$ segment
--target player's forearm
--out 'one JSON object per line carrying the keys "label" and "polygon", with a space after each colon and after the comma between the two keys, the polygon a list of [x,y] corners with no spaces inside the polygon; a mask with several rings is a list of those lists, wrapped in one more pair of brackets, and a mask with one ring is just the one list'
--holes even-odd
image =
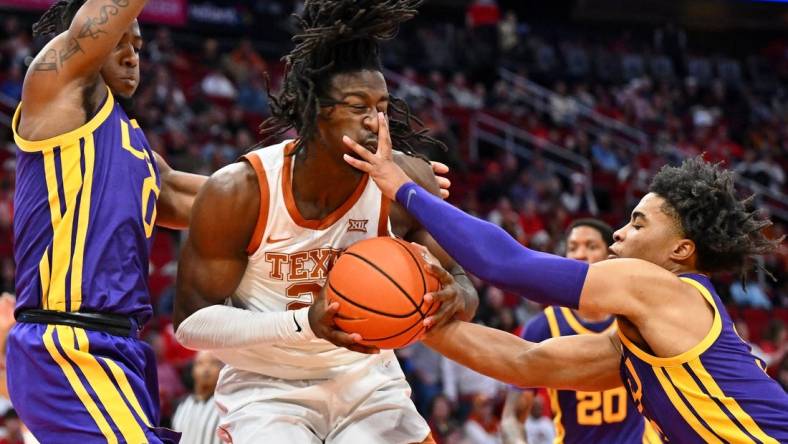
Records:
{"label": "player's forearm", "polygon": [[271,344],[290,344],[304,342],[315,338],[308,321],[308,308],[293,311],[261,313],[223,305],[213,305],[196,311],[179,324],[175,337],[184,347],[195,350],[215,350],[250,347]]}
{"label": "player's forearm", "polygon": [[414,216],[450,256],[466,270],[492,284],[519,294],[540,303],[577,308],[588,267],[586,263],[538,252],[525,248],[499,227],[471,216],[437,198],[412,182],[401,187],[397,193],[397,199],[410,214]]}
{"label": "player's forearm", "polygon": [[162,173],[162,189],[157,206],[157,219],[156,224],[163,227],[180,230],[188,228],[193,205],[198,192],[209,177],[171,170],[166,173]]}
{"label": "player's forearm", "polygon": [[68,32],[70,37],[87,40],[99,40],[105,38],[112,39],[114,35],[120,37],[140,14],[149,0],[87,0],[75,15]]}
{"label": "player's forearm", "polygon": [[509,333],[479,325],[462,321],[453,321],[446,325],[431,330],[423,341],[430,348],[452,360],[477,372],[507,383],[520,386],[527,386],[529,381],[524,381],[524,376],[521,371],[522,365],[521,356],[535,345]]}

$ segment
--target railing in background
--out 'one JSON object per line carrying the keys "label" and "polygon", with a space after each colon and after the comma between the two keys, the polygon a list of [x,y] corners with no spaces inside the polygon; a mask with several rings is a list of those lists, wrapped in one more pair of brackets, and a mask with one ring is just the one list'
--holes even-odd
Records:
{"label": "railing in background", "polygon": [[518,156],[530,161],[538,157],[544,160],[550,169],[571,183],[576,175],[580,175],[584,182],[584,195],[592,214],[598,214],[597,205],[591,187],[592,169],[591,163],[586,159],[568,149],[536,137],[532,134],[520,128],[482,112],[476,112],[471,119],[469,134],[470,152],[471,160],[477,160],[479,156],[479,142],[486,142],[502,148]]}
{"label": "railing in background", "polygon": [[[524,130],[480,111],[474,111],[471,115],[469,133],[469,155],[472,162],[479,158],[479,142],[483,141],[505,149],[518,156],[530,161],[538,154],[556,173],[571,181],[573,174],[578,173],[582,176],[585,183],[585,196],[591,208],[596,212],[596,204],[590,184],[591,176],[591,165],[589,161],[568,149],[538,138]],[[444,104],[441,96],[435,91],[423,85],[415,83],[406,77],[390,70],[384,70],[384,74],[388,82],[393,86],[410,85],[418,88],[420,93],[430,106],[431,113],[442,113]]]}
{"label": "railing in background", "polygon": [[[649,138],[646,133],[617,120],[606,116],[575,100],[576,110],[576,123],[585,131],[597,137],[607,133],[613,144],[634,153],[640,152],[648,147]],[[509,84],[512,89],[520,92],[526,104],[536,111],[543,113],[549,113],[552,100],[561,97],[556,93],[522,76],[516,74],[502,67],[499,71],[500,78]]]}
{"label": "railing in background", "polygon": [[[634,156],[645,150],[652,149],[653,145],[647,133],[601,114],[575,100],[577,112],[576,118],[578,127],[598,137],[603,134],[608,134],[614,147],[621,147]],[[551,101],[561,96],[524,77],[502,68],[498,71],[501,79],[505,81],[513,88],[520,93],[525,105],[536,111],[549,114]],[[765,207],[770,213],[784,222],[788,222],[788,195],[774,189],[765,187],[753,180],[737,175],[737,184],[746,192],[757,195],[757,205]],[[676,148],[668,148],[670,154],[679,159],[687,156]]]}

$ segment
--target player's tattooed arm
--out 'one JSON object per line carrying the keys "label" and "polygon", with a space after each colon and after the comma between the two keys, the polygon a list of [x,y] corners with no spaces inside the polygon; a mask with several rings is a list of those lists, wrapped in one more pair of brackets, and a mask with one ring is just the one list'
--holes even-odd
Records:
{"label": "player's tattooed arm", "polygon": [[442,327],[431,329],[423,341],[427,346],[462,365],[500,381],[522,387],[545,387],[559,389],[590,391],[599,391],[617,387],[622,384],[619,369],[621,354],[615,343],[616,337],[605,335],[579,335],[553,338],[540,343],[529,342],[507,332],[475,324],[459,321],[454,321]]}
{"label": "player's tattooed arm", "polygon": [[78,78],[95,75],[126,32],[143,9],[148,0],[87,0],[77,13],[68,30],[54,39],[37,57],[32,66],[34,73],[58,73],[57,83],[66,83]]}

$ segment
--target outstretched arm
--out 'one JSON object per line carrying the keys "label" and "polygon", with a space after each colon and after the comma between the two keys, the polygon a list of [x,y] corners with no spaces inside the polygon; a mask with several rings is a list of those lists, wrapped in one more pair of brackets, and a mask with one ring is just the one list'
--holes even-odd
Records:
{"label": "outstretched arm", "polygon": [[619,372],[620,355],[614,337],[605,335],[581,335],[553,338],[537,344],[523,340],[512,334],[491,328],[461,321],[453,321],[445,326],[431,330],[423,342],[432,349],[457,362],[478,372],[503,382],[522,387],[547,387],[557,389],[592,391],[605,390],[622,385]]}
{"label": "outstretched arm", "polygon": [[344,141],[361,159],[345,155],[345,160],[356,168],[368,173],[388,197],[395,197],[399,202],[463,268],[484,280],[538,302],[550,305],[558,305],[624,315],[635,323],[655,307],[648,305],[655,301],[674,301],[686,294],[688,290],[675,275],[660,267],[645,261],[633,259],[621,259],[597,263],[593,265],[531,250],[519,244],[499,227],[469,215],[434,196],[415,184],[392,159],[389,135],[383,131],[387,122],[381,113],[378,151],[373,154],[347,137]]}
{"label": "outstretched arm", "polygon": [[[429,328],[434,325],[439,325],[453,318],[469,321],[473,318],[478,307],[478,295],[471,282],[460,265],[434,240],[430,234],[420,223],[407,213],[401,205],[395,202],[392,206],[391,213],[392,227],[396,235],[422,246],[439,262],[442,268],[437,276],[441,283],[441,290],[427,296],[428,300],[434,299],[441,304],[440,310],[425,320],[425,326]],[[435,165],[431,168],[423,159],[399,153],[395,158],[396,162],[411,178],[422,186],[433,195],[443,197],[443,191],[440,187],[440,181],[435,179]]]}

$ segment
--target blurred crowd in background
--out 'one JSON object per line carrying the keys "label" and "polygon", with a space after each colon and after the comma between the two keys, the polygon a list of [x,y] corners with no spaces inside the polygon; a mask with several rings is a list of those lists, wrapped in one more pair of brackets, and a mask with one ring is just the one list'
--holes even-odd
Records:
{"label": "blurred crowd in background", "polygon": [[[618,228],[647,189],[650,176],[662,165],[700,154],[730,167],[745,182],[744,193],[759,192],[755,203],[775,220],[769,234],[775,238],[785,233],[788,211],[785,174],[788,160],[788,39],[762,39],[726,52],[725,42],[693,44],[692,36],[673,23],[629,30],[551,24],[533,25],[489,0],[471,2],[462,21],[418,20],[382,51],[391,92],[407,101],[430,132],[446,143],[448,151],[426,153],[433,159],[449,163],[453,185],[450,201],[464,210],[498,224],[525,246],[563,255],[565,229],[574,218],[594,216]],[[289,48],[286,40],[276,49],[268,39],[216,38],[188,31],[143,26],[142,85],[126,109],[142,126],[152,147],[176,169],[209,175],[259,143],[257,127],[268,114],[267,84],[276,90],[285,67],[279,59]],[[438,443],[500,443],[500,413],[506,386],[461,367],[418,344],[397,352],[411,384],[416,405],[430,424]],[[788,251],[783,245],[777,254],[759,260],[747,278],[731,275],[714,276],[716,287],[737,322],[738,332],[768,364],[770,373],[788,390],[788,278]],[[15,148],[8,121],[19,99],[26,66],[37,47],[29,32],[34,16],[0,12],[0,291],[14,292],[12,237]],[[158,230],[151,258],[150,291],[157,316],[144,332],[157,354],[164,425],[170,423],[177,407],[195,385],[191,370],[194,354],[176,343],[170,321],[181,233]],[[516,334],[542,307],[475,280],[482,301],[475,321]],[[6,436],[0,443],[14,443],[18,421],[10,408],[5,415]],[[268,14],[280,14],[287,31],[287,13],[299,9],[300,2],[273,2],[281,8]],[[495,143],[495,139],[480,137],[478,131],[505,133],[523,143]],[[537,425],[550,408],[535,408],[527,419]]]}

